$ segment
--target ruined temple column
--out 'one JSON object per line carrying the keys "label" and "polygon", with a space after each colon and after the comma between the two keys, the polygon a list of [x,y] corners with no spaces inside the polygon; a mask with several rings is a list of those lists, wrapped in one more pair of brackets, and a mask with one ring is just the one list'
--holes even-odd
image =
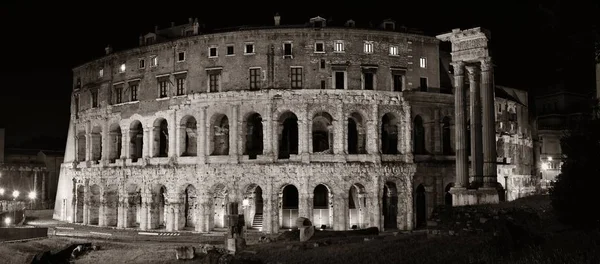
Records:
{"label": "ruined temple column", "polygon": [[469,183],[468,160],[466,145],[466,132],[467,134],[466,113],[465,93],[464,84],[464,61],[452,62],[454,70],[454,82],[455,90],[454,88],[455,100],[455,127],[456,157],[456,173],[455,188],[467,188]]}
{"label": "ruined temple column", "polygon": [[130,151],[130,143],[129,143],[131,139],[129,133],[130,133],[129,129],[125,129],[121,128],[122,134],[121,145],[121,156],[117,158],[125,158],[127,159],[131,157]]}
{"label": "ruined temple column", "polygon": [[231,109],[232,112],[231,117],[232,117],[231,121],[231,125],[229,141],[230,147],[229,146],[230,161],[236,163],[239,161],[238,150],[238,142],[240,141],[239,136],[239,122],[238,117],[239,109],[239,105],[233,105]]}
{"label": "ruined temple column", "polygon": [[481,87],[482,91],[481,96],[483,103],[483,141],[483,187],[488,188],[492,188],[496,187],[497,178],[496,161],[496,142],[495,119],[494,91],[493,74],[493,70],[491,62],[491,58],[488,57],[481,60]]}
{"label": "ruined temple column", "polygon": [[34,177],[33,190],[37,195],[38,186],[37,188],[38,184],[38,171],[36,170],[37,171],[33,171]]}
{"label": "ruined temple column", "polygon": [[206,145],[208,145],[206,141],[207,136],[208,132],[206,123],[206,106],[202,106],[199,112],[199,119],[197,123],[198,132],[196,137],[197,139],[197,148],[196,146],[197,152],[198,161],[201,165],[206,163],[206,159],[207,151]]}
{"label": "ruined temple column", "polygon": [[471,166],[473,173],[474,183],[477,187],[481,185],[483,172],[482,127],[482,114],[480,90],[478,79],[478,70],[476,66],[472,65],[469,65],[465,67],[468,73],[470,93],[470,107],[471,127],[470,131],[471,135]]}

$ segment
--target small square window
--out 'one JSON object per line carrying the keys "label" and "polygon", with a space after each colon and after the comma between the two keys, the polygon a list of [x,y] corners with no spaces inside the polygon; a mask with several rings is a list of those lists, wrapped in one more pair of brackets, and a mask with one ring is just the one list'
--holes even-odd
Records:
{"label": "small square window", "polygon": [[158,64],[158,58],[159,57],[155,56],[151,58],[151,62],[150,66],[152,67],[156,67]]}
{"label": "small square window", "polygon": [[342,41],[336,41],[334,47],[334,52],[343,52],[345,51],[344,46],[344,42]]}
{"label": "small square window", "polygon": [[286,56],[287,58],[287,56],[291,57],[292,55],[292,43],[284,43],[284,56]]}
{"label": "small square window", "polygon": [[255,53],[254,48],[254,44],[248,43],[249,44],[245,44],[245,48],[244,53],[247,54],[253,54]]}
{"label": "small square window", "polygon": [[390,46],[389,53],[389,55],[394,56],[398,56],[398,47],[396,46]]}
{"label": "small square window", "polygon": [[122,73],[124,73],[126,69],[126,66],[124,62],[123,64],[121,64],[120,68],[119,66],[119,71]]}
{"label": "small square window", "polygon": [[209,58],[213,57],[217,57],[218,56],[217,47],[210,47],[209,50]]}
{"label": "small square window", "polygon": [[364,53],[370,54],[373,53],[373,43],[371,42],[365,42],[364,45]]}
{"label": "small square window", "polygon": [[320,62],[320,67],[321,69],[325,69],[326,63],[327,62],[323,59],[321,59]]}
{"label": "small square window", "polygon": [[139,69],[141,69],[145,68],[145,61],[144,59],[140,59],[139,62]]}
{"label": "small square window", "polygon": [[185,52],[179,52],[178,55],[178,62],[184,61],[185,59]]}
{"label": "small square window", "polygon": [[315,45],[315,52],[320,53],[321,53],[325,52],[324,47],[324,43],[322,42],[316,42]]}
{"label": "small square window", "polygon": [[426,58],[420,58],[420,66],[421,68],[425,68],[427,67],[427,63]]}
{"label": "small square window", "polygon": [[100,69],[98,75],[99,78],[102,78],[104,74],[104,73],[103,69]]}
{"label": "small square window", "polygon": [[226,49],[226,55],[229,56],[234,55],[234,46],[232,45],[228,45]]}

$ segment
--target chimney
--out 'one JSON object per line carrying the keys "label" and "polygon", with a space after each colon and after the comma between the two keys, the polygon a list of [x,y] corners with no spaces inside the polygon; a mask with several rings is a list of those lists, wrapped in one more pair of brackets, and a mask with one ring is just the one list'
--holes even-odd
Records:
{"label": "chimney", "polygon": [[192,24],[193,22],[192,18],[190,16],[188,19],[189,24]]}
{"label": "chimney", "polygon": [[5,143],[5,130],[4,128],[0,128],[0,164],[4,163],[4,159]]}
{"label": "chimney", "polygon": [[277,12],[274,17],[274,20],[275,26],[279,26],[280,24],[280,20],[281,18],[279,14]]}
{"label": "chimney", "polygon": [[171,22],[171,27],[175,27],[175,22]]}
{"label": "chimney", "polygon": [[109,44],[105,49],[106,56],[107,55],[109,54],[112,53],[112,48]]}

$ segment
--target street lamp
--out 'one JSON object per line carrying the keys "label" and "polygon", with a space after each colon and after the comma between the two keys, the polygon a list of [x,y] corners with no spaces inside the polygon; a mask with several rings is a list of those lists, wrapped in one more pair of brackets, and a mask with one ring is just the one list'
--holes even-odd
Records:
{"label": "street lamp", "polygon": [[17,200],[15,199],[19,196],[20,192],[18,190],[14,190],[12,194],[15,200]]}
{"label": "street lamp", "polygon": [[11,222],[11,218],[10,217],[6,217],[4,220],[5,224],[8,226],[10,226]]}
{"label": "street lamp", "polygon": [[553,160],[552,157],[548,157],[548,161],[552,161]]}
{"label": "street lamp", "polygon": [[28,195],[29,199],[33,200],[35,199],[37,194],[36,193],[35,191],[31,191]]}
{"label": "street lamp", "polygon": [[0,195],[2,195],[3,196],[5,192],[5,189],[4,188],[0,188]]}
{"label": "street lamp", "polygon": [[542,163],[541,166],[542,170],[544,171],[548,170],[549,166],[548,167],[548,163]]}

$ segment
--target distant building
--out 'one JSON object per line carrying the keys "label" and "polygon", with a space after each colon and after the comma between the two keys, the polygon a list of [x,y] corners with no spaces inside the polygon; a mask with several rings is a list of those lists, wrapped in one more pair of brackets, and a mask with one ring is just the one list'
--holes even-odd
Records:
{"label": "distant building", "polygon": [[[5,130],[0,128],[0,200],[4,202],[14,200],[13,192],[18,190],[19,194],[17,200],[31,201],[30,193],[35,193],[35,197],[34,201],[29,208],[44,209],[49,209],[53,208],[57,189],[59,170],[64,156],[64,151],[37,150],[31,149],[5,149]],[[3,209],[7,206],[1,206]]]}

